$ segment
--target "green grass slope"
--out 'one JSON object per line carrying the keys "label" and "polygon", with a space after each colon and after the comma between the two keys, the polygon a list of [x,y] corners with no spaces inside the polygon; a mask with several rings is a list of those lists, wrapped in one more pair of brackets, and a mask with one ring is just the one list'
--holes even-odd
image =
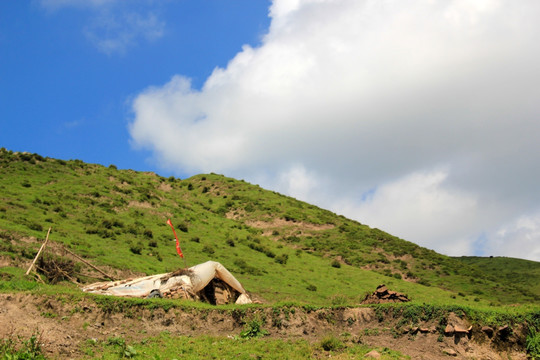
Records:
{"label": "green grass slope", "polygon": [[242,181],[215,174],[199,175],[182,180],[173,177],[165,178],[152,173],[118,169],[113,165],[107,167],[75,160],[68,161],[46,158],[36,154],[17,153],[0,148],[0,257],[14,265],[1,270],[5,278],[19,277],[24,270],[12,268],[35,256],[39,242],[28,242],[28,238],[44,239],[48,228],[52,226],[51,240],[61,244],[96,264],[148,274],[160,273],[183,267],[184,263],[176,254],[172,233],[166,222],[169,217],[177,229],[188,266],[211,259],[223,263],[252,292],[268,302],[297,301],[321,305],[355,303],[381,283],[385,283],[395,290],[407,293],[415,302],[470,304],[539,303],[539,289],[518,282],[501,281],[478,267],[443,255],[317,207]]}
{"label": "green grass slope", "polygon": [[494,281],[509,284],[520,287],[526,291],[536,294],[540,294],[540,263],[533,261],[507,257],[485,257],[466,256],[462,257],[457,257],[457,259],[469,265],[479,269],[490,278]]}

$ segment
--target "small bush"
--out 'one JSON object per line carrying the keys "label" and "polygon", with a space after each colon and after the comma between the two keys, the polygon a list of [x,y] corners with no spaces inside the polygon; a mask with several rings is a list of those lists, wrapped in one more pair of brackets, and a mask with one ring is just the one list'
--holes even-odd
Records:
{"label": "small bush", "polygon": [[344,345],[339,339],[332,335],[329,335],[322,340],[320,344],[321,348],[326,351],[336,351],[341,349],[345,346]]}
{"label": "small bush", "polygon": [[310,284],[305,288],[309,291],[317,291],[317,287],[314,285]]}
{"label": "small bush", "polygon": [[142,244],[138,243],[130,246],[130,251],[135,254],[140,255],[143,249],[143,248]]}
{"label": "small bush", "polygon": [[240,337],[243,338],[254,338],[268,335],[268,331],[263,329],[262,330],[263,321],[260,319],[253,319],[245,324],[243,331],[240,333]]}
{"label": "small bush", "polygon": [[341,263],[337,260],[333,260],[331,264],[332,267],[337,268],[341,268]]}
{"label": "small bush", "polygon": [[32,230],[39,231],[43,231],[43,226],[41,224],[35,223],[30,223],[26,225],[28,226],[27,227]]}
{"label": "small bush", "polygon": [[188,231],[188,227],[187,223],[183,222],[182,222],[178,224],[178,229],[183,232],[187,233]]}
{"label": "small bush", "polygon": [[530,326],[528,334],[526,340],[526,348],[528,353],[531,357],[533,359],[540,359],[540,332],[539,332],[532,326]]}
{"label": "small bush", "polygon": [[284,265],[287,263],[288,259],[288,255],[286,254],[282,254],[275,257],[276,264],[277,263]]}
{"label": "small bush", "polygon": [[40,343],[41,341],[40,336],[34,334],[26,341],[19,339],[22,343],[20,346],[16,346],[14,339],[4,339],[0,340],[0,359],[27,360],[44,360],[47,358],[43,355]]}
{"label": "small bush", "polygon": [[205,246],[204,244],[202,251],[209,254],[214,254],[215,252],[214,248],[211,245],[207,244]]}
{"label": "small bush", "polygon": [[246,273],[251,275],[258,276],[262,275],[262,271],[260,269],[247,264],[243,259],[238,259],[233,263],[239,268],[238,272],[242,274]]}

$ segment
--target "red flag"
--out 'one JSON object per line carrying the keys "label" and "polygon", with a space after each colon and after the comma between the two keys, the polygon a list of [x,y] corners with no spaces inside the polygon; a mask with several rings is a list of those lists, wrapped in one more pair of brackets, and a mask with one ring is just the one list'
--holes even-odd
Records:
{"label": "red flag", "polygon": [[172,223],[170,219],[169,220],[168,218],[167,223],[171,227],[176,239],[176,248],[178,255],[182,258],[184,258],[182,251],[179,244],[179,240],[176,233]]}

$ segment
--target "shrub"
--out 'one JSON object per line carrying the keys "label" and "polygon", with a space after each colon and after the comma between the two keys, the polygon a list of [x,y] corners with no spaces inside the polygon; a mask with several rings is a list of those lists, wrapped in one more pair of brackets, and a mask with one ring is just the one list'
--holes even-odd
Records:
{"label": "shrub", "polygon": [[178,229],[183,232],[188,232],[188,226],[186,222],[182,222],[178,224]]}
{"label": "shrub", "polygon": [[309,291],[317,291],[317,287],[314,285],[310,284],[305,288]]}
{"label": "shrub", "polygon": [[41,345],[40,344],[41,340],[40,336],[34,334],[27,340],[22,342],[20,338],[19,339],[22,343],[17,350],[16,345],[14,339],[4,339],[0,340],[0,359],[12,359],[16,360],[20,359],[39,360],[45,360],[46,358],[42,353]]}
{"label": "shrub", "polygon": [[260,319],[256,318],[246,323],[243,330],[240,334],[241,339],[242,338],[254,338],[268,335],[268,331],[263,329],[262,330],[263,321]]}
{"label": "shrub", "polygon": [[332,335],[330,335],[321,340],[320,346],[321,346],[323,350],[328,351],[336,351],[341,349],[345,346],[344,345],[339,339]]}
{"label": "shrub", "polygon": [[286,254],[282,254],[275,257],[275,261],[280,264],[285,265],[287,263],[288,259],[288,255]]}
{"label": "shrub", "polygon": [[532,358],[533,359],[540,359],[540,332],[537,331],[534,326],[530,326],[528,334],[526,340],[526,348],[528,353]]}
{"label": "shrub", "polygon": [[337,260],[333,260],[331,264],[332,267],[337,268],[341,268],[341,263]]}
{"label": "shrub", "polygon": [[41,224],[35,223],[29,223],[27,226],[29,229],[37,231],[43,231],[43,228]]}
{"label": "shrub", "polygon": [[234,247],[235,245],[234,239],[233,241],[231,238],[227,238],[229,239],[226,239],[226,243],[231,247]]}
{"label": "shrub", "polygon": [[214,249],[211,245],[207,244],[205,246],[204,244],[202,251],[209,254],[214,254],[215,250]]}
{"label": "shrub", "polygon": [[258,276],[263,274],[261,270],[257,268],[247,264],[243,259],[238,259],[233,263],[239,268],[238,272],[242,274],[248,273],[247,274]]}
{"label": "shrub", "polygon": [[142,244],[138,243],[130,246],[130,251],[135,254],[140,255],[143,249],[143,248]]}

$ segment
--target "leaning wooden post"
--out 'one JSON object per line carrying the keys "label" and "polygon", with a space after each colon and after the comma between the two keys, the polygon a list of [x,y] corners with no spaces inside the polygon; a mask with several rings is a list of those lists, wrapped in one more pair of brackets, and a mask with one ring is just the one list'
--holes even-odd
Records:
{"label": "leaning wooden post", "polygon": [[111,280],[116,280],[110,275],[109,275],[103,271],[87,261],[82,258],[69,250],[66,248],[64,248],[64,250],[73,256],[100,273]]}
{"label": "leaning wooden post", "polygon": [[25,275],[28,275],[32,269],[41,253],[45,247],[48,241],[49,235],[52,228],[53,227],[50,227],[47,233],[46,239],[45,240],[38,252],[30,266],[27,271]]}

